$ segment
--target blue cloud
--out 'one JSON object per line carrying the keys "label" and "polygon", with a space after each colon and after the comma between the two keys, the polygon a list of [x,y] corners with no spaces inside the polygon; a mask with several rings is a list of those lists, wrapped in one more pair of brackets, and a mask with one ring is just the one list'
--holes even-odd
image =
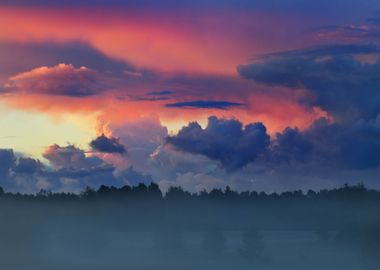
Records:
{"label": "blue cloud", "polygon": [[90,144],[91,148],[95,151],[105,153],[113,153],[124,154],[126,151],[125,147],[119,142],[119,139],[111,137],[111,138],[106,137],[103,133],[102,135],[91,141]]}
{"label": "blue cloud", "polygon": [[211,109],[224,109],[222,110],[228,109],[232,107],[236,107],[243,106],[244,104],[232,102],[224,101],[201,100],[200,100],[195,101],[181,102],[166,104],[165,107],[172,108],[190,108]]}
{"label": "blue cloud", "polygon": [[17,161],[16,165],[13,170],[14,170],[15,173],[26,174],[33,174],[41,171],[44,169],[44,165],[38,160],[33,158],[25,157],[20,157]]}
{"label": "blue cloud", "polygon": [[261,123],[256,123],[247,125],[243,128],[242,123],[236,120],[229,120],[221,119],[214,116],[209,117],[207,126],[204,130],[197,122],[190,123],[187,127],[183,127],[177,135],[167,137],[166,142],[172,145],[179,150],[195,154],[203,155],[213,160],[217,160],[228,170],[235,170],[243,167],[249,163],[255,161],[267,148],[270,142],[270,138],[266,131],[265,126]]}
{"label": "blue cloud", "polygon": [[305,162],[312,157],[311,156],[314,145],[310,138],[309,138],[304,134],[296,128],[291,128],[287,127],[283,132],[276,134],[272,149],[272,156],[276,162],[284,162],[298,161]]}

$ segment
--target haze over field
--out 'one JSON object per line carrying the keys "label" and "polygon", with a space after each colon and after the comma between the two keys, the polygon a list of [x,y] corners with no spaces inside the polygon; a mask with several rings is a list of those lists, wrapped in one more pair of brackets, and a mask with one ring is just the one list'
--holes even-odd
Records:
{"label": "haze over field", "polygon": [[171,188],[163,198],[157,184],[146,186],[141,184],[136,187],[125,186],[119,189],[103,186],[98,190],[87,189],[79,195],[69,194],[55,194],[45,191],[32,195],[0,194],[0,211],[2,219],[0,226],[0,266],[5,269],[120,269],[130,268],[139,269],[266,269],[353,269],[379,269],[380,232],[379,225],[380,191],[367,190],[364,186],[345,186],[335,190],[310,191],[304,194],[300,191],[272,194],[252,192],[237,193],[228,188],[224,190],[215,189],[209,193],[191,194],[179,188]]}
{"label": "haze over field", "polygon": [[378,188],[380,156],[379,123],[379,62],[380,4],[376,1],[347,0],[343,1],[284,1],[275,4],[260,0],[186,1],[80,1],[4,1],[0,3],[0,110],[0,185],[8,191],[34,193],[42,189],[77,192],[89,185],[97,189],[102,184],[119,186],[156,181],[164,192],[170,186],[180,186],[192,192],[230,186],[236,190],[278,191],[329,188],[363,182],[369,187]]}

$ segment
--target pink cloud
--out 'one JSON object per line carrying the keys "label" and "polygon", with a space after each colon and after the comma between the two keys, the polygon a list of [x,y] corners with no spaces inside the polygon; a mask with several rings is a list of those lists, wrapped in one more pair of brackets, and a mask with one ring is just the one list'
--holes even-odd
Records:
{"label": "pink cloud", "polygon": [[96,72],[83,66],[79,68],[76,68],[72,65],[63,63],[52,67],[46,67],[46,66],[35,68],[29,71],[24,72],[11,77],[9,79],[5,86],[6,91],[12,92],[35,93],[50,95],[57,95],[78,97],[79,96],[87,96],[95,94],[98,92],[102,91],[104,86],[99,74]]}

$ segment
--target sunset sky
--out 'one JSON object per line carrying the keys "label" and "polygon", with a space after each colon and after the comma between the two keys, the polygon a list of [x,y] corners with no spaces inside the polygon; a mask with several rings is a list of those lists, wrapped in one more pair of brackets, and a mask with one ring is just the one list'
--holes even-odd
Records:
{"label": "sunset sky", "polygon": [[87,186],[116,185],[156,182],[164,190],[173,185],[194,192],[229,186],[237,190],[281,191],[285,190],[330,188],[349,183],[362,182],[371,187],[380,187],[380,24],[380,2],[372,0],[319,0],[290,0],[278,1],[256,0],[161,0],[122,1],[118,0],[69,1],[41,0],[0,0],[0,184],[5,190],[30,193],[43,189],[58,191],[78,191]]}

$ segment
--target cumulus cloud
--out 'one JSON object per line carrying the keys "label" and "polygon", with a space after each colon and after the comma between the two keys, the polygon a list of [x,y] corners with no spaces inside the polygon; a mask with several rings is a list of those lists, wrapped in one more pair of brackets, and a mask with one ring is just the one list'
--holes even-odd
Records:
{"label": "cumulus cloud", "polygon": [[272,144],[272,148],[271,153],[276,162],[282,162],[301,161],[305,162],[309,159],[313,149],[314,144],[308,137],[296,128],[291,128],[287,127],[283,132],[277,132],[274,140]]}
{"label": "cumulus cloud", "polygon": [[64,63],[51,67],[44,66],[32,69],[32,70],[24,72],[14,76],[10,77],[4,87],[5,91],[10,92],[34,93],[48,95],[69,96],[75,97],[90,96],[96,94],[105,90],[105,85],[104,80],[101,79],[101,75],[95,71],[85,67],[76,68],[70,64],[62,64]]}
{"label": "cumulus cloud", "polygon": [[71,145],[65,147],[61,147],[57,145],[52,145],[44,152],[44,156],[49,160],[51,166],[43,164],[40,160],[29,157],[15,155],[12,149],[0,149],[0,184],[6,191],[26,193],[36,193],[42,189],[55,191],[74,192],[82,191],[85,187],[90,186],[96,188],[103,184],[113,186],[121,186],[127,183],[124,177],[115,177],[115,167],[107,164],[97,157],[86,157],[84,151]]}
{"label": "cumulus cloud", "polygon": [[124,154],[126,151],[125,147],[120,143],[118,138],[111,137],[109,138],[102,134],[102,135],[91,141],[90,144],[91,148],[95,151],[103,153],[113,153]]}
{"label": "cumulus cloud", "polygon": [[42,176],[43,171],[44,167],[40,161],[32,158],[24,157],[17,157],[12,149],[0,149],[0,186],[8,191],[19,192],[24,192],[29,193],[38,191],[42,188],[46,187],[50,185],[49,182],[47,186]]}
{"label": "cumulus cloud", "polygon": [[221,109],[225,110],[230,108],[232,107],[236,107],[243,106],[244,104],[226,101],[222,101],[204,100],[194,100],[196,101],[179,102],[166,104],[165,107],[172,108],[189,108],[210,109]]}
{"label": "cumulus cloud", "polygon": [[100,158],[92,156],[93,157],[87,157],[84,151],[78,148],[73,145],[68,145],[62,147],[56,144],[47,147],[47,148],[42,155],[49,161],[52,166],[58,169],[85,169],[98,166],[104,162]]}
{"label": "cumulus cloud", "polygon": [[243,128],[242,123],[237,120],[231,119],[232,120],[221,119],[214,116],[209,117],[207,126],[204,130],[197,122],[193,122],[179,131],[177,135],[167,137],[166,142],[176,147],[177,149],[195,154],[204,155],[213,160],[220,161],[223,166],[228,170],[233,170],[238,169],[257,159],[258,156],[264,152],[269,145],[270,139],[265,127],[262,123],[256,123],[247,125]]}

